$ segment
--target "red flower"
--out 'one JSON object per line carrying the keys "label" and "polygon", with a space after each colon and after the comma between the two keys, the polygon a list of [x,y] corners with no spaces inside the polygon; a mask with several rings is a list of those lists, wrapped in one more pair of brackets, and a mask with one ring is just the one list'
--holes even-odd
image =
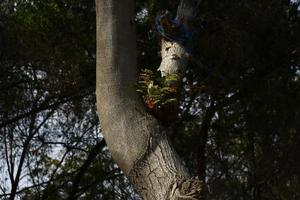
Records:
{"label": "red flower", "polygon": [[153,109],[155,105],[153,100],[151,98],[147,98],[146,102],[147,106],[149,109]]}

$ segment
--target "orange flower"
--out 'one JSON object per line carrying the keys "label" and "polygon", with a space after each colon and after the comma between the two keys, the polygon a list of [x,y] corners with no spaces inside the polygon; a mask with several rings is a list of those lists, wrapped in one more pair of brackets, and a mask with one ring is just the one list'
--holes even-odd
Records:
{"label": "orange flower", "polygon": [[149,109],[153,109],[155,105],[153,100],[151,98],[147,98],[146,102],[147,106]]}

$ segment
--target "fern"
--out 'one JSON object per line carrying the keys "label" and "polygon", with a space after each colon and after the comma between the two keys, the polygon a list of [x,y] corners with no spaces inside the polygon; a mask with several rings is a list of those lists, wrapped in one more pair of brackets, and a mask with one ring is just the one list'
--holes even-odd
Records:
{"label": "fern", "polygon": [[155,76],[154,72],[148,69],[143,69],[140,74],[139,77],[137,88],[136,92],[140,93],[147,107],[151,109],[162,109],[162,107],[164,107],[172,105],[177,105],[178,88],[180,84],[181,78],[180,74],[171,74],[167,76],[162,78],[160,76],[159,78]]}

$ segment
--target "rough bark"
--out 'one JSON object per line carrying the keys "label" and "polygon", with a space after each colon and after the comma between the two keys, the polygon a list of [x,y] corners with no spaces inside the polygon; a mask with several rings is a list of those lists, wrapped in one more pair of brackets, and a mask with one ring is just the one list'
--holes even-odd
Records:
{"label": "rough bark", "polygon": [[145,199],[153,200],[172,199],[200,199],[203,186],[201,181],[194,179],[190,179],[190,176],[169,142],[164,131],[153,117],[146,113],[145,109],[137,96],[135,89],[137,68],[136,67],[136,43],[134,23],[134,0],[96,0],[97,16],[97,84],[96,88],[97,102],[97,108],[100,119],[101,127],[103,131],[105,139],[112,156],[118,165],[129,178],[137,192]]}

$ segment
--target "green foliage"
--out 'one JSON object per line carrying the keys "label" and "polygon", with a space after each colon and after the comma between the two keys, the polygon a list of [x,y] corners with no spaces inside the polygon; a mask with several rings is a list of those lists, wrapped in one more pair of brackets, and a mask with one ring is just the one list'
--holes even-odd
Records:
{"label": "green foliage", "polygon": [[137,91],[142,95],[144,100],[149,99],[147,98],[153,99],[157,107],[158,107],[174,100],[174,98],[170,98],[170,96],[176,97],[179,89],[178,86],[180,84],[181,80],[181,76],[178,74],[171,74],[165,77],[155,77],[154,73],[150,70],[146,69],[143,69],[139,76],[138,87]]}
{"label": "green foliage", "polygon": [[[177,111],[175,114],[174,110],[178,111],[178,99],[180,88],[181,76],[178,74],[171,74],[165,77],[160,77],[155,75],[154,72],[148,69],[143,69],[140,74],[138,83],[137,88],[138,86],[137,92],[140,93],[145,104],[150,112],[161,120],[166,120],[163,116],[170,115],[177,115]],[[172,119],[176,119],[177,116],[172,116]],[[165,111],[167,113],[161,113]]]}
{"label": "green foliage", "polygon": [[[73,177],[77,174],[95,145],[102,139],[95,107],[95,16],[95,6],[93,1],[68,0],[64,1],[48,0],[44,1],[36,0],[28,1],[0,1],[0,147],[0,171],[5,175],[0,178],[0,198],[8,199],[12,185],[19,184],[17,198],[38,200],[42,199],[53,200],[66,199],[71,192],[74,185],[78,184],[78,190],[75,195],[82,199],[113,199],[117,196],[124,199],[129,199],[134,197],[127,180],[115,166],[107,150],[103,149],[98,151],[98,155],[93,159],[91,164],[84,171],[85,175],[75,183]],[[21,168],[22,184],[9,174],[8,165],[15,169]],[[25,159],[21,165],[20,157],[24,151]],[[6,156],[6,151],[11,155],[15,155],[11,159]],[[28,139],[29,143],[25,152],[25,143]],[[123,188],[120,194],[118,188]]]}

